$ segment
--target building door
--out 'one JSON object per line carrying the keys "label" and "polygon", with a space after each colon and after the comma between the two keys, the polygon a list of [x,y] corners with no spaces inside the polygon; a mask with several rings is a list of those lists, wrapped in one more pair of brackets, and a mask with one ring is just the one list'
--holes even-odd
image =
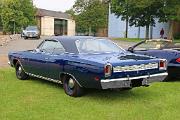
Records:
{"label": "building door", "polygon": [[67,20],[59,19],[54,19],[54,34],[57,35],[67,35]]}

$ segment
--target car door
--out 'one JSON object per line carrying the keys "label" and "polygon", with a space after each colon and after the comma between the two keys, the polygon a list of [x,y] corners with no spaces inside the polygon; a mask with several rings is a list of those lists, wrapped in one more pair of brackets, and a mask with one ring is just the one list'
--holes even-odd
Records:
{"label": "car door", "polygon": [[46,41],[43,41],[37,49],[28,53],[27,59],[28,59],[26,63],[25,62],[26,70],[26,71],[34,75],[44,77],[49,77],[49,73],[48,75],[49,70],[47,66],[47,62],[49,61],[49,58],[53,51],[52,46],[52,42],[48,40],[44,40]]}
{"label": "car door", "polygon": [[48,77],[52,79],[59,80],[60,78],[60,73],[63,72],[64,62],[67,55],[65,54],[65,50],[61,43],[60,42],[55,40],[51,40],[52,54],[49,55],[46,59],[46,69],[48,69]]}

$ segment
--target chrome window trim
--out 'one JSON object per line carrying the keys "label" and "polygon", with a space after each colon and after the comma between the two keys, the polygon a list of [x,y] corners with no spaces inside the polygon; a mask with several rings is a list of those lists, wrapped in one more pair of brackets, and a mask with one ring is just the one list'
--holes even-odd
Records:
{"label": "chrome window trim", "polygon": [[[64,47],[61,43],[61,42],[55,39],[46,39],[44,40],[38,45],[37,49],[41,50],[41,48],[46,41],[58,42],[62,47],[62,48],[64,51],[65,52],[61,54],[65,54],[66,52],[65,48]],[[42,53],[46,53],[47,55],[47,52],[40,52]],[[55,55],[57,54],[53,54],[53,53],[52,51],[52,55]],[[50,53],[49,52],[49,54],[50,54]]]}

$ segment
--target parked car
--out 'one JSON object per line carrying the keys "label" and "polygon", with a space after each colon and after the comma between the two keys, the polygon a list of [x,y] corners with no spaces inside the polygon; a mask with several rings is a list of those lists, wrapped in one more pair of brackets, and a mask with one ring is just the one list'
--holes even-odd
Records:
{"label": "parked car", "polygon": [[26,29],[22,31],[21,37],[23,37],[25,39],[31,38],[35,38],[40,39],[40,32],[37,26],[30,26],[26,27]]}
{"label": "parked car", "polygon": [[135,46],[129,47],[128,51],[132,52],[133,53],[145,55],[152,56],[160,58],[167,59],[168,65],[168,69],[167,67],[168,73],[168,78],[164,80],[171,80],[173,78],[180,78],[180,43],[174,43],[170,40],[162,39],[152,39],[150,40],[145,40],[134,45]]}
{"label": "parked car", "polygon": [[142,55],[137,55],[126,51],[120,47],[115,44],[111,41],[104,38],[86,37],[75,36],[73,37],[57,36],[44,40],[36,49],[32,50],[17,52],[9,52],[9,64],[14,67],[16,71],[16,75],[18,79],[24,80],[28,78],[28,76],[32,76],[40,78],[58,83],[62,83],[66,94],[72,96],[81,96],[82,94],[83,88],[110,89],[115,88],[130,88],[142,86],[147,86],[153,82],[160,81],[167,76],[166,67],[166,60],[162,59],[158,59]]}

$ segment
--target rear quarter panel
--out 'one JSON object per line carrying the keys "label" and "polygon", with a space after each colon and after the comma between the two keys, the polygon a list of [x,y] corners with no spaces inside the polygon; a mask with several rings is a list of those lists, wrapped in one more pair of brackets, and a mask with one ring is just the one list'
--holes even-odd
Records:
{"label": "rear quarter panel", "polygon": [[73,75],[80,84],[82,87],[89,88],[99,88],[99,89],[101,88],[100,81],[101,80],[96,80],[93,78],[98,77],[100,79],[104,77],[104,66],[105,65],[101,64],[91,61],[84,60],[77,57],[71,57],[73,56],[69,57],[69,59],[65,60],[64,68],[64,72]]}

